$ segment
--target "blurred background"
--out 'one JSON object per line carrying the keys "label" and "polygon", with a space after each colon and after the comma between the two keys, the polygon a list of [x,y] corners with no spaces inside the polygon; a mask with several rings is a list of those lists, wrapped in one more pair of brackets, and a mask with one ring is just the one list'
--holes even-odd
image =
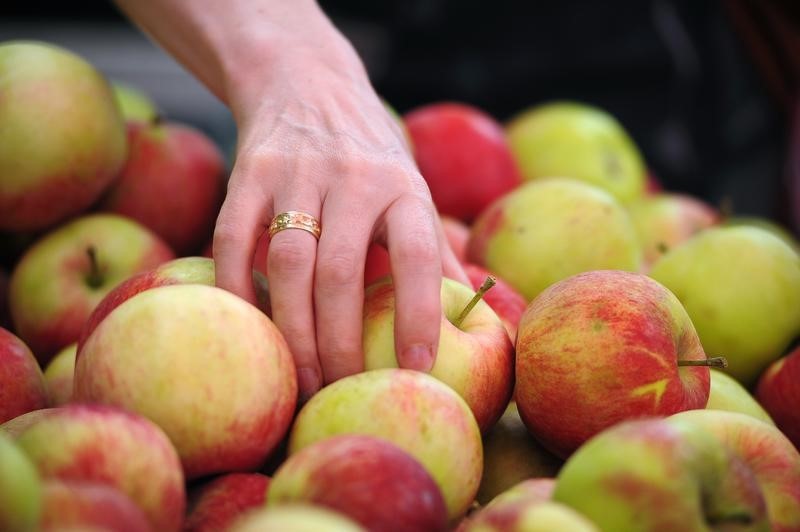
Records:
{"label": "blurred background", "polygon": [[[800,137],[796,134],[800,88],[800,3],[795,0],[639,0],[538,2],[502,0],[406,0],[402,1],[326,0],[319,3],[354,44],[363,59],[377,90],[401,113],[432,101],[455,100],[476,105],[503,122],[529,106],[556,99],[578,100],[600,106],[618,118],[638,143],[650,168],[667,189],[692,193],[714,204],[731,206],[735,213],[768,216],[798,230],[798,214],[791,206],[792,181],[800,174],[800,153]],[[0,39],[38,39],[60,44],[82,55],[112,79],[141,88],[154,99],[167,117],[193,124],[210,134],[232,158],[236,129],[226,108],[167,54],[150,42],[107,1],[59,2],[6,0],[0,8]]]}

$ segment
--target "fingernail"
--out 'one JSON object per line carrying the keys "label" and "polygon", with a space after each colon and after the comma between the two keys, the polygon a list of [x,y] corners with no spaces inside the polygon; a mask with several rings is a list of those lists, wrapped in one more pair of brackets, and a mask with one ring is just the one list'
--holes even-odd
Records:
{"label": "fingernail", "polygon": [[430,371],[434,364],[434,358],[432,350],[428,345],[416,344],[405,349],[402,355],[401,366],[403,368],[426,372]]}
{"label": "fingernail", "polygon": [[310,399],[320,388],[320,381],[319,376],[315,369],[306,367],[298,369],[297,373],[299,393],[299,402],[304,403]]}

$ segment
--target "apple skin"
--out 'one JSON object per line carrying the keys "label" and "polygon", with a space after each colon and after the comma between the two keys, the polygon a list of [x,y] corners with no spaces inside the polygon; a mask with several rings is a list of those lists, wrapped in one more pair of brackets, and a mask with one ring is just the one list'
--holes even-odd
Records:
{"label": "apple skin", "polygon": [[4,423],[0,424],[0,435],[3,434],[15,440],[20,434],[39,421],[52,414],[61,410],[59,407],[54,408],[45,408],[28,412],[12,419]]}
{"label": "apple skin", "polygon": [[784,532],[800,530],[800,454],[785,435],[775,427],[745,414],[732,412],[708,410],[694,410],[675,414],[668,419],[672,422],[686,423],[692,430],[704,430],[710,432],[731,450],[733,454],[752,470],[761,488],[766,503],[767,513],[770,525],[774,532]]}
{"label": "apple skin", "polygon": [[596,269],[616,269],[639,272],[641,265],[641,250],[628,212],[610,194],[599,188],[573,179],[553,178],[528,183],[496,201],[483,212],[473,225],[468,248],[468,260],[485,268],[501,277],[529,301],[550,285],[571,275]]}
{"label": "apple skin", "polygon": [[440,219],[445,236],[457,260],[462,263],[466,261],[467,246],[470,234],[470,230],[469,226],[460,220],[449,216],[441,216]]}
{"label": "apple skin", "polygon": [[767,231],[782,240],[800,255],[800,241],[788,229],[781,225],[770,219],[756,216],[730,216],[723,220],[722,225],[727,227],[736,226],[753,226]]}
{"label": "apple skin", "polygon": [[520,418],[516,404],[512,401],[499,421],[484,437],[484,462],[483,475],[476,499],[481,504],[487,504],[495,497],[524,481],[536,477],[550,477],[556,475],[563,462],[542,447],[530,434]]}
{"label": "apple skin", "polygon": [[48,393],[48,406],[53,407],[63,406],[71,401],[73,393],[74,373],[75,364],[77,349],[77,344],[73,343],[61,350],[49,363],[44,372],[44,377]]}
{"label": "apple skin", "polygon": [[475,290],[479,289],[488,276],[495,277],[496,284],[484,295],[483,299],[495,312],[503,323],[512,341],[516,340],[517,331],[520,319],[527,306],[526,299],[512,287],[498,276],[492,274],[486,269],[474,264],[462,263],[463,268]]}
{"label": "apple skin", "polygon": [[472,106],[451,102],[441,102],[418,107],[405,115],[404,120],[414,147],[414,156],[420,171],[427,183],[434,203],[440,213],[465,221],[471,221],[491,202],[520,185],[521,177],[508,145],[502,126],[486,113]]}
{"label": "apple skin", "polygon": [[127,152],[124,124],[108,82],[94,67],[78,56],[62,48],[50,44],[31,41],[8,41],[0,45],[0,91],[3,95],[3,111],[0,117],[0,166],[3,170],[3,177],[0,181],[0,230],[23,231],[43,229],[79,213],[90,206],[114,179],[124,163]]}
{"label": "apple skin", "polygon": [[632,531],[678,530],[687,532],[717,530],[770,531],[765,500],[753,471],[712,434],[695,425],[659,418],[623,422],[605,430],[588,441],[570,457],[558,475],[553,500],[570,506],[595,523],[601,530]]}
{"label": "apple skin", "polygon": [[303,504],[291,504],[254,510],[247,513],[230,528],[230,532],[367,532],[364,528],[343,515],[322,507]]}
{"label": "apple skin", "polygon": [[370,285],[383,278],[391,275],[390,255],[384,246],[376,243],[372,243],[367,250],[367,255],[365,261],[364,279],[365,287]]}
{"label": "apple skin", "polygon": [[550,532],[560,530],[574,532],[599,532],[599,528],[578,512],[566,505],[553,501],[522,498],[513,498],[505,501],[502,496],[472,516],[463,528],[463,532]]}
{"label": "apple skin", "polygon": [[126,123],[131,121],[150,123],[157,119],[159,113],[155,104],[145,93],[136,88],[121,82],[113,81],[111,85],[115,100]]}
{"label": "apple skin", "polygon": [[43,506],[41,526],[43,530],[112,530],[116,532],[149,532],[153,530],[145,514],[130,498],[117,489],[104,484],[68,481],[49,480],[44,483],[43,492]]}
{"label": "apple skin", "polygon": [[749,388],[768,365],[781,356],[793,338],[800,334],[800,256],[785,243],[765,230],[754,227],[739,226],[707,229],[665,255],[653,265],[649,275],[670,289],[684,305],[707,352],[725,356],[729,363],[727,372]]}
{"label": "apple skin", "polygon": [[[488,431],[499,419],[511,398],[514,382],[514,358],[513,345],[502,322],[485,301],[479,301],[458,328],[452,323],[475,294],[472,289],[450,279],[442,278],[441,297],[443,314],[439,341],[435,363],[429,373],[455,390],[469,405],[482,432]],[[398,367],[394,338],[395,294],[391,278],[386,278],[366,288],[363,312],[363,346],[366,370]]]}
{"label": "apple skin", "polygon": [[[59,227],[41,238],[24,254],[12,273],[10,289],[10,306],[16,333],[26,342],[42,365],[46,365],[57,351],[78,340],[82,327],[92,311],[108,292],[128,277],[174,258],[173,252],[160,238],[136,222],[117,215],[97,214],[81,217]],[[100,275],[96,286],[90,281],[91,262],[87,251],[90,247],[95,249]]]}
{"label": "apple skin", "polygon": [[104,195],[98,206],[100,210],[116,213],[134,219],[161,237],[179,255],[195,253],[211,234],[224,194],[224,182],[225,162],[220,150],[205,134],[191,127],[175,123],[151,123],[136,122],[128,124],[129,157],[119,176]]}
{"label": "apple skin", "polygon": [[800,412],[798,408],[800,404],[800,347],[796,347],[792,352],[771,364],[761,376],[756,389],[756,396],[760,403],[773,418],[777,426],[792,442],[796,448],[800,450]]}
{"label": "apple skin", "polygon": [[365,435],[351,434],[323,439],[295,453],[287,459],[274,475],[268,495],[268,505],[302,502],[323,506],[344,514],[368,529],[390,532],[403,532],[446,531],[448,521],[447,510],[440,490],[426,469],[416,459],[387,440]]}
{"label": "apple skin", "polygon": [[[86,321],[77,344],[79,352],[86,340],[107,315],[124,302],[143,291],[162,286],[189,284],[198,284],[210,286],[215,286],[215,262],[211,259],[204,257],[181,257],[161,264],[154,268],[140,273],[129,278],[118,285],[105,296],[95,308]],[[253,275],[253,282],[260,309],[269,316],[271,312],[267,278],[254,270]]]}
{"label": "apple skin", "polygon": [[143,417],[115,408],[99,405],[67,405],[49,414],[30,426],[18,436],[16,442],[35,464],[43,478],[101,483],[117,488],[143,510],[154,530],[175,531],[180,529],[186,504],[183,474],[178,456],[168,437],[155,425]]}
{"label": "apple skin", "polygon": [[717,210],[702,201],[689,195],[672,193],[660,193],[640,198],[628,207],[644,253],[644,268],[648,268],[670,249],[684,242],[700,231],[719,223],[720,218]]}
{"label": "apple skin", "polygon": [[10,329],[12,326],[9,304],[9,275],[2,269],[0,269],[0,327]]}
{"label": "apple skin", "polygon": [[40,522],[42,507],[42,483],[35,466],[22,450],[6,435],[0,430],[0,530],[9,531],[28,531],[37,530]]}
{"label": "apple skin", "polygon": [[199,284],[160,286],[143,291],[121,304],[105,317],[86,340],[77,356],[74,385],[74,401],[115,405],[147,417],[163,429],[177,449],[187,478],[192,479],[215,473],[253,470],[260,467],[288,431],[297,400],[297,384],[293,359],[285,340],[275,325],[257,308],[225,290]]}
{"label": "apple skin", "polygon": [[507,134],[511,149],[525,179],[530,180],[560,176],[575,178],[605,189],[624,204],[639,198],[643,194],[646,180],[646,169],[637,147],[624,129],[614,117],[599,108],[576,102],[558,101],[544,104],[522,111],[510,121],[507,127]]}
{"label": "apple skin", "polygon": [[291,455],[316,442],[331,436],[343,434],[365,434],[387,439],[410,454],[424,465],[441,490],[447,505],[449,517],[452,523],[464,514],[472,502],[479,486],[483,463],[480,430],[468,405],[455,391],[437,379],[421,372],[402,369],[378,369],[346,377],[328,385],[312,397],[298,413],[289,437],[289,451]]}
{"label": "apple skin", "polygon": [[706,409],[737,412],[746,414],[774,426],[775,424],[769,415],[753,396],[737,380],[720,370],[710,369],[710,391]]}
{"label": "apple skin", "polygon": [[0,424],[25,413],[47,407],[47,390],[42,372],[34,356],[23,341],[5,329],[0,327]]}
{"label": "apple skin", "polygon": [[710,385],[709,368],[699,366],[678,367],[678,360],[705,360],[706,356],[691,321],[678,300],[663,286],[641,274],[611,270],[601,270],[576,275],[553,285],[539,295],[529,306],[520,323],[516,349],[516,381],[515,397],[522,420],[537,440],[556,455],[565,458],[592,436],[622,420],[651,416],[664,416],[685,410],[706,407]]}
{"label": "apple skin", "polygon": [[182,528],[183,532],[211,532],[227,530],[235,520],[249,510],[263,507],[270,482],[270,478],[260,473],[230,473],[218,477],[203,485],[190,495],[190,509]]}

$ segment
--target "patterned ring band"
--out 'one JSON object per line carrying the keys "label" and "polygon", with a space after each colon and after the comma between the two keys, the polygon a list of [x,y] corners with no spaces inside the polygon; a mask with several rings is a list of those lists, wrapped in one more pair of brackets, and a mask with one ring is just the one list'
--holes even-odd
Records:
{"label": "patterned ring band", "polygon": [[273,218],[269,226],[269,238],[271,239],[279,232],[286,229],[300,229],[309,232],[319,241],[321,230],[321,226],[318,220],[313,216],[307,213],[300,211],[287,211],[278,214]]}

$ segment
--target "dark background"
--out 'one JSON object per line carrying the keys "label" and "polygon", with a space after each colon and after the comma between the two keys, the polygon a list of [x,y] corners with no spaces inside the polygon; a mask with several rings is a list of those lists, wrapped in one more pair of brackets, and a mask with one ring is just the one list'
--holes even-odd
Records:
{"label": "dark background", "polygon": [[[736,213],[768,216],[788,225],[791,215],[786,182],[791,122],[798,93],[800,3],[787,1],[641,0],[538,2],[531,1],[423,0],[390,1],[327,0],[319,3],[354,44],[364,60],[376,89],[401,112],[432,101],[455,100],[475,104],[503,122],[530,105],[556,99],[573,99],[597,105],[617,116],[639,145],[651,169],[669,189],[693,193],[717,205],[728,200]],[[111,78],[138,86],[150,94],[168,117],[201,126],[232,154],[236,130],[226,109],[166,54],[151,43],[108,2],[30,2],[6,2],[0,9],[0,40],[31,37],[61,44],[84,56]]]}

